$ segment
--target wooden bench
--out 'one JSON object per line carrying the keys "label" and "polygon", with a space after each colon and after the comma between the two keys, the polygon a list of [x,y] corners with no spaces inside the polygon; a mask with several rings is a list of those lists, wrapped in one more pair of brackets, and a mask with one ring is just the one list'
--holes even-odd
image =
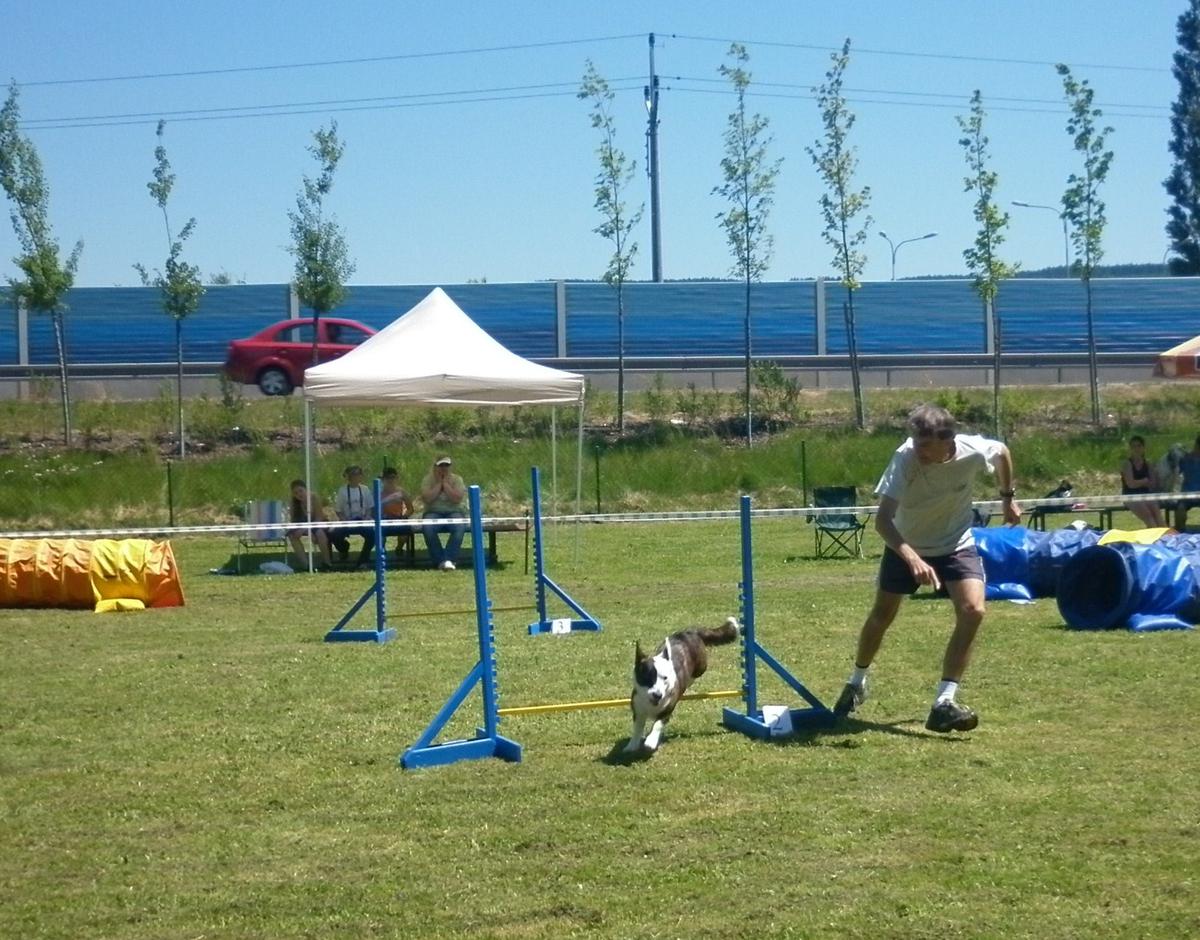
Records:
{"label": "wooden bench", "polygon": [[1113,519],[1114,507],[1088,507],[1084,505],[1076,507],[1062,506],[1054,506],[1036,507],[1029,512],[1029,529],[1041,531],[1046,531],[1046,516],[1051,515],[1068,515],[1073,518],[1090,514],[1097,514],[1098,529],[1105,530],[1113,528]]}
{"label": "wooden bench", "polygon": [[[481,525],[487,539],[485,562],[488,566],[495,566],[499,563],[497,543],[497,532],[525,532],[524,573],[528,574],[529,566],[529,544],[531,524],[527,514],[525,520],[485,521]],[[406,530],[384,528],[384,541],[401,531],[410,531],[414,538],[408,539],[397,554],[397,560],[402,562],[403,567],[416,568],[416,541],[422,530],[419,526]],[[470,542],[471,530],[468,524],[464,537],[464,545]],[[419,521],[418,517],[413,517],[414,521]]]}

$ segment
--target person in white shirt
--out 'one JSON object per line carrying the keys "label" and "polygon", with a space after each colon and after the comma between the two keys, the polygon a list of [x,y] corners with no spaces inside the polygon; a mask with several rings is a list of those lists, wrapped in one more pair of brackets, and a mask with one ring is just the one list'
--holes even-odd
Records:
{"label": "person in white shirt", "polygon": [[956,701],[958,686],[969,662],[972,645],[985,612],[984,571],[971,531],[973,483],[980,471],[995,475],[1006,524],[1018,525],[1022,513],[1015,499],[1012,458],[1005,444],[979,436],[957,433],[955,418],[940,406],[925,404],[914,409],[907,420],[911,437],[895,451],[875,490],[880,499],[875,528],[887,546],[881,561],[875,600],[860,633],[854,669],[835,706],[834,713],[843,718],[867,700],[868,688],[867,673],[905,596],[926,585],[947,591],[955,609],[955,625],[944,655],[941,680],[925,727],[935,732],[970,731],[979,724],[975,711]]}
{"label": "person in white shirt", "polygon": [[362,536],[363,544],[357,562],[358,567],[369,567],[375,541],[374,520],[374,501],[371,489],[363,484],[364,473],[361,467],[353,464],[344,471],[345,485],[338,488],[334,500],[334,511],[340,521],[363,521],[369,524],[357,527],[338,527],[330,530],[329,537],[331,542],[338,551],[339,561],[346,562],[350,547],[349,537],[355,535]]}

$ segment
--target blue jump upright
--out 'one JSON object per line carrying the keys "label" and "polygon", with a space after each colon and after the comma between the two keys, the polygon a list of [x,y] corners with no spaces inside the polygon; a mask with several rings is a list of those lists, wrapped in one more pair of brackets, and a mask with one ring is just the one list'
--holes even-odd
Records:
{"label": "blue jump upright", "polygon": [[[448,764],[463,760],[495,757],[512,762],[520,762],[522,754],[521,745],[499,734],[497,674],[491,602],[487,594],[486,571],[483,545],[479,487],[474,485],[469,488],[469,497],[473,558],[473,569],[479,650],[479,659],[413,746],[400,755],[399,763],[405,770]],[[484,727],[476,729],[475,738],[434,743],[439,733],[477,685],[482,687]]]}
{"label": "blue jump upright", "polygon": [[[386,560],[382,532],[381,501],[381,480],[376,478],[373,485],[374,505],[374,517],[373,521],[375,545],[374,556],[374,582],[333,628],[324,637],[324,642],[369,642],[384,643],[396,636],[396,630],[386,626],[387,615],[385,569]],[[376,624],[374,630],[364,629],[345,629],[358,612],[371,598],[375,599]]]}
{"label": "blue jump upright", "polygon": [[755,617],[751,531],[751,498],[744,494],[741,498],[741,539],[742,579],[739,598],[741,608],[743,668],[744,672],[744,713],[730,707],[723,708],[723,724],[729,728],[755,738],[766,739],[772,736],[771,726],[765,721],[758,701],[757,678],[757,664],[760,660],[807,703],[808,707],[789,708],[793,729],[831,727],[836,717],[805,685],[796,678],[757,641],[755,631]]}
{"label": "blue jump upright", "polygon": [[[560,634],[577,631],[601,631],[601,625],[577,602],[545,573],[540,487],[540,473],[537,467],[531,469],[534,535],[535,589],[537,610],[539,619],[528,627],[529,634],[534,635],[547,633]],[[547,611],[547,588],[556,595],[577,615],[577,619],[565,618],[549,619]]]}

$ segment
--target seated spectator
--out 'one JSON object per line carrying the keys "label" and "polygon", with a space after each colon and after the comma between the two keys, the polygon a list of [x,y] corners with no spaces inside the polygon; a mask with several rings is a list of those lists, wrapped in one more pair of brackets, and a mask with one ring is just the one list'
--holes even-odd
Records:
{"label": "seated spectator", "polygon": [[[1180,460],[1181,492],[1200,492],[1200,436],[1197,436],[1192,450],[1185,454]],[[1176,502],[1175,511],[1174,528],[1181,533],[1186,531],[1186,522],[1189,509],[1200,505],[1200,499],[1181,499]]]}
{"label": "seated spectator", "polygon": [[334,501],[334,510],[339,520],[364,522],[368,524],[354,527],[336,528],[330,530],[330,541],[337,550],[340,562],[345,562],[349,554],[351,536],[357,535],[362,537],[363,543],[357,562],[359,568],[369,567],[375,540],[374,524],[374,500],[371,490],[363,484],[364,475],[361,467],[353,465],[345,469],[346,484],[338,488]]}
{"label": "seated spectator", "polygon": [[[384,520],[393,519],[408,519],[413,511],[413,504],[407,493],[398,483],[398,471],[394,468],[386,468],[382,475],[381,500],[381,514]],[[396,535],[396,550],[398,554],[402,546],[412,541],[414,532],[410,529],[403,528],[390,530]],[[386,550],[386,540],[389,533],[385,528],[383,550]]]}
{"label": "seated spectator", "polygon": [[[290,483],[291,500],[290,511],[290,522],[297,523],[313,522],[311,529],[313,542],[317,546],[319,553],[317,564],[319,570],[327,569],[331,564],[331,556],[329,539],[325,526],[315,524],[327,522],[325,505],[315,492],[310,496],[303,480],[297,479]],[[303,539],[308,530],[298,529],[288,529],[287,539],[291,547],[295,569],[300,570],[308,570],[308,558]],[[311,518],[308,512],[311,505]]]}
{"label": "seated spectator", "polygon": [[[1145,440],[1139,435],[1133,435],[1129,442],[1129,455],[1122,463],[1120,469],[1123,495],[1137,495],[1155,492],[1154,477],[1150,465],[1145,456]],[[1157,502],[1146,500],[1127,501],[1126,506],[1146,527],[1159,528],[1164,527],[1162,514]]]}
{"label": "seated spectator", "polygon": [[[423,520],[463,518],[467,515],[465,483],[461,477],[451,472],[452,460],[448,455],[438,458],[421,483],[421,497],[424,507]],[[454,570],[466,528],[465,522],[436,524],[427,523],[423,528],[423,535],[429,554],[431,566],[443,570]],[[448,533],[448,538],[444,549],[438,537],[438,533]]]}

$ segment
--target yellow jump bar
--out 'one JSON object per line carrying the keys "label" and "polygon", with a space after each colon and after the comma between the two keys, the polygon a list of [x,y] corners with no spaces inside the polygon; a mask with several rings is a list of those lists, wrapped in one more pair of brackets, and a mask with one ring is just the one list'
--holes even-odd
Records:
{"label": "yellow jump bar", "polygon": [[[626,698],[551,704],[498,708],[499,716],[516,716],[601,708],[628,706],[630,699]],[[724,690],[708,692],[687,693],[682,696],[682,700],[695,700],[741,698],[744,692],[740,690]]]}

